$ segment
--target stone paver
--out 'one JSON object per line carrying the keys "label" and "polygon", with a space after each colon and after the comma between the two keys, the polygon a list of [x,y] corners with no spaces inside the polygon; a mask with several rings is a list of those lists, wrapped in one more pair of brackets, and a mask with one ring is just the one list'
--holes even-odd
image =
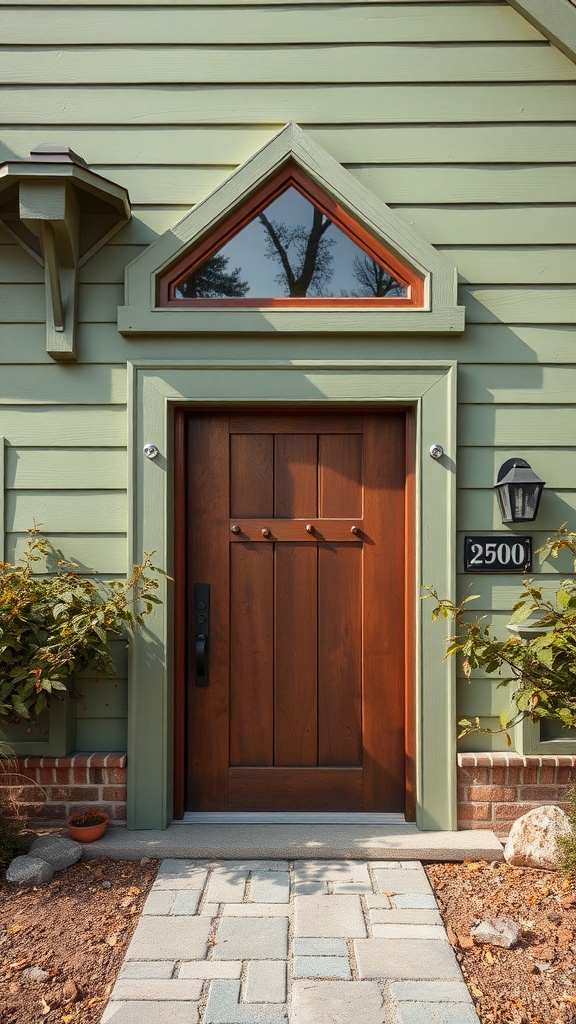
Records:
{"label": "stone paver", "polygon": [[256,959],[274,959],[287,957],[288,925],[286,918],[260,918],[223,918],[218,927],[213,954],[215,959],[247,960]]}
{"label": "stone paver", "polygon": [[364,981],[350,983],[335,981],[315,981],[295,980],[293,987],[293,1020],[299,1024],[357,1024],[382,1024],[382,996],[376,983]]}
{"label": "stone paver", "polygon": [[287,996],[287,963],[283,961],[253,961],[248,964],[245,989],[245,1002],[264,1003],[268,1002],[275,1003],[285,1003]]}
{"label": "stone paver", "polygon": [[367,933],[359,895],[343,895],[321,896],[295,896],[295,936],[300,937],[344,937],[349,938],[366,936]]}
{"label": "stone paver", "polygon": [[266,860],[224,861],[165,860],[147,900],[101,1024],[289,1024],[381,1024],[480,1024],[440,917],[432,892],[420,862],[389,862],[298,860],[294,862]]}
{"label": "stone paver", "polygon": [[375,938],[355,940],[354,947],[360,978],[415,979],[435,979],[458,980],[462,977],[460,969],[449,942],[427,939],[401,939]]}

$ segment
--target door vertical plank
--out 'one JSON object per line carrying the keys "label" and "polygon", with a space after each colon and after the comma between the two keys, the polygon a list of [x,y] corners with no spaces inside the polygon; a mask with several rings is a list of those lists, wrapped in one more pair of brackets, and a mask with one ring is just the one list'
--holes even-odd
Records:
{"label": "door vertical plank", "polygon": [[362,436],[355,434],[320,434],[319,439],[318,459],[319,473],[319,491],[318,516],[324,518],[361,518],[363,514],[362,499]]}
{"label": "door vertical plank", "polygon": [[273,545],[242,543],[230,545],[230,576],[231,582],[230,605],[230,766],[272,766],[273,759]]}
{"label": "door vertical plank", "polygon": [[361,584],[362,580],[362,545],[358,544],[323,544],[318,549],[318,729],[319,765],[323,767],[362,765],[361,708],[362,686],[361,631],[362,607]]}
{"label": "door vertical plank", "polygon": [[404,677],[405,670],[404,623],[405,473],[405,416],[401,413],[391,413],[384,416],[366,414],[364,438],[364,523],[369,541],[364,544],[364,606],[363,725],[364,745],[363,810],[403,811],[405,802],[404,757]]}
{"label": "door vertical plank", "polygon": [[306,517],[315,518],[317,514],[317,434],[286,435],[278,434],[275,437],[275,480],[274,515],[279,518],[293,518]]}
{"label": "door vertical plank", "polygon": [[275,765],[298,767],[317,765],[317,549],[315,545],[276,543],[275,551]]}
{"label": "door vertical plank", "polygon": [[[229,440],[227,415],[216,414],[211,416],[191,416],[189,422],[188,492],[189,512],[188,585],[191,591],[195,582],[209,583],[211,589],[209,663],[209,687],[203,688],[194,687],[193,671],[189,671],[188,686],[189,705],[188,724],[189,750],[188,809],[215,810],[227,807],[228,739],[229,603]],[[191,614],[188,628],[194,630],[194,622]]]}
{"label": "door vertical plank", "polygon": [[246,517],[253,516],[264,517],[273,515],[273,494],[274,490],[273,473],[273,436],[269,434],[230,434],[230,517]]}

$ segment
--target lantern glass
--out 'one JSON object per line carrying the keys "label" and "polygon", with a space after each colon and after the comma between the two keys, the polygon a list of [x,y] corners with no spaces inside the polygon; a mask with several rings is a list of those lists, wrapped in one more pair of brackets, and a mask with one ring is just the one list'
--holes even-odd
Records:
{"label": "lantern glass", "polygon": [[501,517],[503,523],[533,521],[536,517],[544,484],[525,461],[519,458],[509,460],[501,466],[498,476],[498,481],[495,486]]}

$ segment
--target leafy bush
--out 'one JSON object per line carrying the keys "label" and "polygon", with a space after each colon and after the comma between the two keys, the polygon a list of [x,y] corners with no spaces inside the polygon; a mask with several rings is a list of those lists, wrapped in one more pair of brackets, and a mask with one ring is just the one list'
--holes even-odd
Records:
{"label": "leafy bush", "polygon": [[572,876],[576,876],[576,786],[571,786],[566,793],[566,797],[569,802],[568,816],[570,825],[570,832],[565,835],[558,837],[557,842],[561,854],[560,869],[565,875]]}
{"label": "leafy bush", "polygon": [[27,844],[20,823],[13,813],[13,810],[8,803],[4,801],[0,801],[0,865],[7,865],[16,856],[24,851]]}
{"label": "leafy bush", "polygon": [[[457,633],[449,639],[446,657],[462,654],[464,674],[469,678],[474,668],[503,676],[499,686],[515,683],[510,709],[499,716],[500,730],[483,729],[478,718],[460,720],[461,736],[471,732],[505,732],[509,743],[508,729],[527,717],[535,721],[541,718],[559,719],[565,727],[576,726],[576,580],[572,578],[561,582],[552,599],[545,596],[541,588],[528,579],[522,581],[523,591],[512,609],[511,624],[519,624],[536,615],[537,621],[529,624],[539,626],[544,632],[524,642],[517,634],[503,639],[497,638],[485,616],[468,619],[468,605],[477,595],[468,596],[458,605],[448,599],[440,597],[434,588],[426,586],[427,596],[437,601],[432,612],[433,619],[451,619],[456,623]],[[576,574],[576,533],[568,532],[565,524],[537,551],[545,552],[554,558],[565,548],[572,553]]]}
{"label": "leafy bush", "polygon": [[45,709],[52,694],[73,694],[74,677],[88,669],[97,675],[114,675],[115,671],[109,648],[109,640],[135,628],[160,600],[154,592],[160,582],[148,572],[161,573],[147,554],[141,565],[135,565],[129,579],[104,582],[97,578],[81,576],[74,563],[58,561],[55,575],[41,576],[34,573],[34,565],[44,556],[56,555],[35,527],[30,530],[25,553],[16,565],[0,561],[0,716],[14,722],[40,715]]}

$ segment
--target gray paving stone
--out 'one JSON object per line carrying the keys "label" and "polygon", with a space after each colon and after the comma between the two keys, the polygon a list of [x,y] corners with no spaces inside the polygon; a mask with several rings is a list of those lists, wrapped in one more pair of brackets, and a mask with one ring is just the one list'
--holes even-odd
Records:
{"label": "gray paving stone", "polygon": [[285,1024],[288,1019],[288,1012],[286,1004],[271,1004],[239,1003],[241,981],[216,980],[211,983],[207,1005],[202,1024]]}
{"label": "gray paving stone", "polygon": [[206,901],[213,903],[242,903],[244,896],[249,872],[234,868],[219,868],[212,870],[205,895]]}
{"label": "gray paving stone", "polygon": [[288,860],[274,859],[248,859],[244,860],[236,859],[231,860],[219,861],[210,862],[208,866],[212,868],[224,868],[248,873],[253,871],[286,872],[290,869]]}
{"label": "gray paving stone", "polygon": [[398,981],[390,983],[390,994],[394,1001],[442,1002],[467,1003],[473,1002],[464,981],[445,982],[435,981]]}
{"label": "gray paving stone", "polygon": [[251,874],[250,898],[252,902],[265,903],[288,903],[290,896],[290,877],[288,872],[272,872],[258,871]]}
{"label": "gray paving stone", "polygon": [[126,1003],[110,1002],[103,1015],[101,1024],[197,1024],[199,1017],[197,1004],[188,1002],[168,1001],[160,1003],[141,1001],[135,1001]]}
{"label": "gray paving stone", "polygon": [[252,961],[248,964],[244,997],[246,1002],[261,1003],[281,1003],[286,1002],[287,992],[287,965],[285,961],[273,960],[266,961]]}
{"label": "gray paving stone", "polygon": [[200,999],[202,984],[202,980],[190,979],[128,979],[122,978],[117,981],[112,993],[112,1000],[121,1002],[134,1000],[147,1001],[196,1001]]}
{"label": "gray paving stone", "polygon": [[197,911],[200,898],[202,892],[195,890],[188,890],[186,891],[179,891],[175,897],[172,905],[171,912],[174,915],[195,915]]}
{"label": "gray paving stone", "polygon": [[397,1004],[396,1009],[398,1024],[420,1024],[424,1021],[428,1024],[479,1024],[479,1019],[473,1006],[460,1003],[455,1005],[424,1002],[407,1002]]}
{"label": "gray paving stone", "polygon": [[203,890],[208,874],[207,867],[196,861],[167,859],[161,863],[152,891],[159,891],[177,889],[196,889]]}
{"label": "gray paving stone", "polygon": [[119,979],[168,979],[172,977],[175,964],[174,961],[135,961],[123,964],[119,974]]}
{"label": "gray paving stone", "polygon": [[434,924],[380,923],[374,923],[372,927],[373,938],[412,938],[431,939],[443,941],[448,941],[446,931],[442,925]]}
{"label": "gray paving stone", "polygon": [[348,956],[347,944],[345,939],[315,938],[296,938],[293,942],[293,949],[294,955],[311,956]]}
{"label": "gray paving stone", "polygon": [[295,898],[295,936],[300,937],[358,937],[367,935],[359,895],[333,895],[331,896],[299,896]]}
{"label": "gray paving stone", "polygon": [[368,908],[386,909],[391,907],[391,901],[389,897],[382,895],[367,894],[365,897],[365,901]]}
{"label": "gray paving stone", "polygon": [[156,916],[169,915],[177,890],[158,891],[153,887],[146,900],[142,913],[144,915],[154,915]]}
{"label": "gray paving stone", "polygon": [[218,915],[219,909],[219,904],[213,903],[205,903],[202,908],[200,912],[200,916],[215,917]]}
{"label": "gray paving stone", "polygon": [[393,870],[387,868],[374,870],[374,875],[380,892],[385,894],[408,893],[422,893],[431,894],[432,890],[422,867],[419,871],[410,871],[405,869]]}
{"label": "gray paving stone", "polygon": [[335,978],[346,980],[351,980],[351,971],[348,956],[343,957],[331,956],[295,956],[293,966],[294,978]]}
{"label": "gray paving stone", "polygon": [[230,918],[221,918],[216,935],[216,944],[213,948],[213,958],[219,960],[249,960],[286,958],[287,954],[288,922],[286,918]]}
{"label": "gray paving stone", "polygon": [[126,954],[126,960],[161,960],[202,959],[206,957],[208,938],[211,926],[210,918],[192,917],[163,917],[151,916],[141,917]]}
{"label": "gray paving stone", "polygon": [[378,908],[369,910],[369,917],[372,924],[419,924],[442,925],[442,919],[438,910],[400,909],[382,909]]}
{"label": "gray paving stone", "polygon": [[[387,861],[370,861],[370,868],[375,869],[383,868],[396,869],[400,869],[404,862],[389,860],[391,861],[385,860]],[[418,866],[420,866],[419,862],[405,862],[407,863],[414,863]]]}
{"label": "gray paving stone", "polygon": [[242,965],[241,961],[226,961],[203,960],[199,961],[187,961],[181,963],[178,972],[178,977],[183,978],[212,979],[216,978],[221,979],[238,979],[241,977]]}
{"label": "gray paving stone", "polygon": [[372,885],[370,883],[362,882],[342,882],[336,881],[331,884],[332,890],[334,894],[363,893],[373,893]]}
{"label": "gray paving stone", "polygon": [[222,905],[222,917],[288,917],[290,914],[290,907],[288,903],[231,903]]}
{"label": "gray paving stone", "polygon": [[351,982],[295,980],[293,986],[292,1018],[295,1024],[349,1024],[383,1024],[382,997],[376,982],[360,981]]}
{"label": "gray paving stone", "polygon": [[462,980],[460,969],[449,942],[427,939],[402,939],[374,938],[355,940],[354,947],[360,978],[388,979],[451,980],[458,981]]}
{"label": "gray paving stone", "polygon": [[428,895],[424,893],[420,894],[409,894],[402,894],[394,895],[393,900],[394,906],[398,909],[417,909],[422,910],[431,909],[429,910],[437,909],[437,905],[433,895]]}
{"label": "gray paving stone", "polygon": [[366,861],[345,860],[329,861],[301,860],[294,863],[294,877],[296,882],[316,880],[326,880],[334,882],[361,882],[367,884],[371,888],[370,878]]}
{"label": "gray paving stone", "polygon": [[311,895],[328,894],[328,882],[325,880],[314,880],[310,881],[304,881],[296,882],[293,886],[293,891],[295,895]]}

